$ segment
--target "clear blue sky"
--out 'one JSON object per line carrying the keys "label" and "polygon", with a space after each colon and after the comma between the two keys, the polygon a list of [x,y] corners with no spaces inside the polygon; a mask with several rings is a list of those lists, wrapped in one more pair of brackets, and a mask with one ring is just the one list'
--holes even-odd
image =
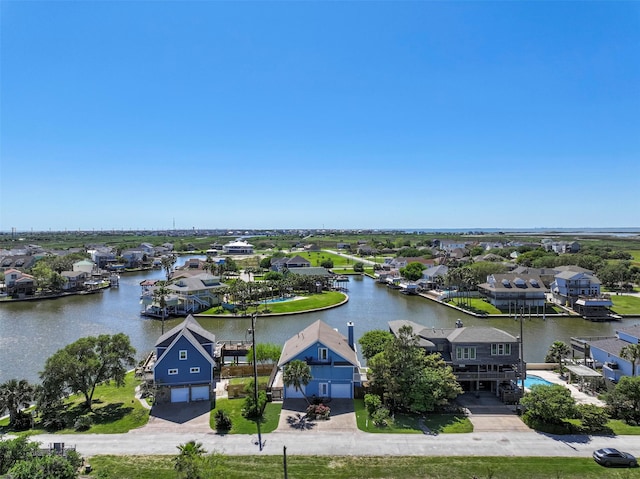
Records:
{"label": "clear blue sky", "polygon": [[230,228],[499,228],[640,226],[640,1],[432,2],[337,2],[1,1],[0,231],[149,228]]}

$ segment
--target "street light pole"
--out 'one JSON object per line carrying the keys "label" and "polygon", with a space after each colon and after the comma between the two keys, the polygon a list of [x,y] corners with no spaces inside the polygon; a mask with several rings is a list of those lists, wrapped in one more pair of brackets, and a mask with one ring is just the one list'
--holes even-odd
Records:
{"label": "street light pole", "polygon": [[254,397],[256,412],[256,421],[258,432],[258,440],[259,450],[262,451],[262,446],[261,433],[259,421],[259,409],[258,396],[259,398],[258,389],[258,374],[257,367],[256,344],[256,327],[257,311],[252,316],[252,350],[253,356],[254,378]]}

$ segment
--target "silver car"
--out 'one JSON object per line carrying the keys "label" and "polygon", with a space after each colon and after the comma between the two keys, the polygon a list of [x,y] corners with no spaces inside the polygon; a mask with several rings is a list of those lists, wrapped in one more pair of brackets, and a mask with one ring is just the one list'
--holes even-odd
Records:
{"label": "silver car", "polygon": [[594,451],[593,457],[596,462],[606,467],[616,466],[637,467],[637,461],[635,457],[629,453],[620,451],[614,448],[605,448]]}

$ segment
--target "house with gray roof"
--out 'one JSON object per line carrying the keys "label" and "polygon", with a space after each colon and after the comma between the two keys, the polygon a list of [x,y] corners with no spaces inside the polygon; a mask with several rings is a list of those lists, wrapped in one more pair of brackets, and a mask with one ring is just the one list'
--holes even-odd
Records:
{"label": "house with gray roof", "polygon": [[348,333],[346,337],[323,321],[318,320],[287,340],[283,347],[278,364],[281,371],[292,361],[297,360],[303,361],[310,366],[312,380],[300,391],[291,386],[284,388],[284,399],[308,397],[315,396],[319,398],[354,398],[354,387],[361,385],[360,364],[357,355],[354,339],[354,326],[352,322],[347,324]]}
{"label": "house with gray roof", "polygon": [[526,372],[526,367],[521,357],[521,343],[519,338],[497,328],[489,327],[464,327],[460,321],[455,328],[443,328],[427,327],[408,320],[396,320],[388,323],[390,331],[397,337],[402,326],[410,326],[417,337],[419,346],[425,349],[428,354],[439,354],[446,363],[451,366],[458,381],[464,390],[471,391],[487,390],[506,402],[514,402],[519,398],[520,392],[517,382]]}
{"label": "house with gray roof", "polygon": [[[602,376],[609,382],[617,383],[622,376],[631,376],[640,374],[640,364],[635,364],[635,371],[633,371],[633,364],[629,360],[622,357],[622,351],[625,346],[640,343],[640,324],[615,330],[615,336],[603,338],[595,338],[591,339],[587,338],[583,340],[585,358],[590,359],[596,364],[602,364]],[[572,338],[572,347],[575,340],[577,338]]]}
{"label": "house with gray roof", "polygon": [[591,271],[572,266],[571,269],[563,268],[556,268],[561,271],[555,275],[554,280],[550,286],[553,301],[558,304],[571,308],[586,319],[618,319],[610,310],[613,304],[609,296],[601,294],[601,282]]}
{"label": "house with gray roof", "polygon": [[481,296],[487,299],[491,304],[500,309],[516,312],[524,310],[528,311],[532,308],[544,307],[546,300],[546,293],[549,291],[539,276],[535,274],[524,274],[506,273],[504,274],[492,274],[487,277],[487,282],[478,285],[478,290]]}

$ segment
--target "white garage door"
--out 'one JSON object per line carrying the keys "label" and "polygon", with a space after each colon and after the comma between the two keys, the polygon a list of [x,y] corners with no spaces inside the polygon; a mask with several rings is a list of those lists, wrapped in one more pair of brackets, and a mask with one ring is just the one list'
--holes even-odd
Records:
{"label": "white garage door", "polygon": [[184,402],[188,402],[189,400],[189,388],[173,388],[175,389],[171,389],[171,402],[173,403]]}
{"label": "white garage door", "polygon": [[333,398],[352,398],[351,389],[351,384],[331,384],[330,389],[330,396]]}
{"label": "white garage door", "polygon": [[296,389],[292,386],[288,386],[285,391],[285,398],[289,399],[298,398],[304,398],[302,391],[296,391]]}
{"label": "white garage door", "polygon": [[193,386],[191,389],[191,400],[194,401],[205,400],[209,400],[209,386]]}

